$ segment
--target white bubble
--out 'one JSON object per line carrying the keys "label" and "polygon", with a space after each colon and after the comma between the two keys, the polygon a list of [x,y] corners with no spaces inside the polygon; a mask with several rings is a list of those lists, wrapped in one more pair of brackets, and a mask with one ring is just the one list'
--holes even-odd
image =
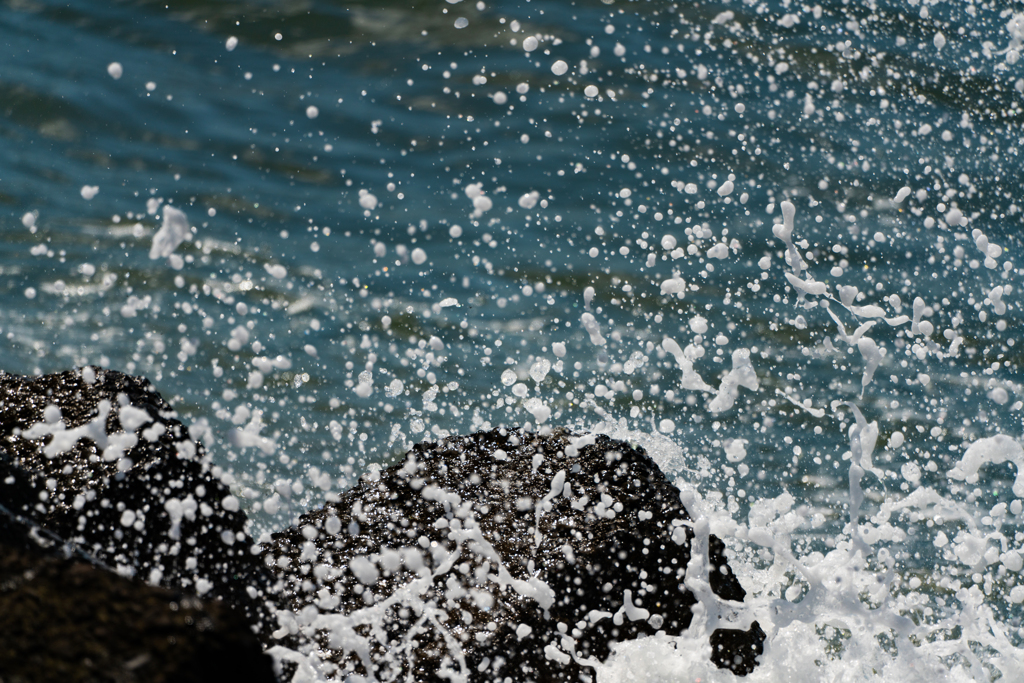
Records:
{"label": "white bubble", "polygon": [[421,265],[427,260],[427,256],[425,252],[422,248],[415,248],[411,253],[411,258],[414,264]]}
{"label": "white bubble", "polygon": [[510,369],[507,369],[502,372],[501,381],[504,386],[511,386],[517,382],[517,376],[514,370]]}
{"label": "white bubble", "polygon": [[278,264],[271,264],[267,263],[264,267],[267,273],[268,273],[273,277],[277,279],[282,279],[286,277],[287,273],[285,266]]}
{"label": "white bubble", "polygon": [[319,114],[319,109],[315,106],[311,105],[306,108],[306,115],[309,119],[313,119],[317,118]]}
{"label": "white bubble", "polygon": [[504,105],[507,101],[507,97],[506,93],[502,91],[498,91],[492,95],[492,99],[496,105]]}
{"label": "white bubble", "polygon": [[1005,388],[1001,387],[995,387],[987,393],[989,399],[1000,405],[1005,405],[1009,400],[1009,395]]}
{"label": "white bubble", "polygon": [[456,224],[450,227],[449,232],[450,237],[454,238],[458,238],[462,236],[463,231],[462,227]]}
{"label": "white bubble", "polygon": [[661,245],[663,249],[670,250],[674,249],[677,245],[677,239],[673,235],[667,234],[662,237],[661,241]]}
{"label": "white bubble", "polygon": [[170,206],[164,206],[162,214],[162,224],[160,229],[154,234],[149,255],[150,259],[156,259],[170,257],[176,248],[191,235],[190,225],[184,212]]}
{"label": "white bubble", "polygon": [[468,19],[464,17],[458,17],[454,23],[455,29],[461,29],[467,27],[469,23]]}
{"label": "white bubble", "polygon": [[937,32],[933,39],[933,43],[937,49],[941,50],[946,44],[946,38],[943,33]]}
{"label": "white bubble", "polygon": [[374,585],[378,579],[379,573],[377,567],[369,560],[363,556],[355,556],[349,563],[349,569],[356,578],[362,583],[366,585]]}
{"label": "white bubble", "polygon": [[121,78],[123,74],[123,68],[120,62],[112,62],[108,65],[107,70],[108,74],[114,79],[116,80]]}
{"label": "white bubble", "polygon": [[660,421],[658,427],[659,431],[665,434],[669,434],[675,431],[676,426],[673,420],[665,418]]}
{"label": "white bubble", "polygon": [[[1010,550],[999,557],[1006,568],[1014,572],[1020,572],[1024,566],[1024,559],[1018,551],[1014,550]],[[1022,600],[1019,599],[1014,601],[1020,603]]]}
{"label": "white bubble", "polygon": [[530,36],[523,40],[522,44],[523,48],[526,52],[531,52],[537,49],[538,45],[538,41],[536,37]]}
{"label": "white bubble", "polygon": [[233,51],[237,46],[239,41],[237,37],[231,36],[226,40],[225,47],[228,52]]}
{"label": "white bubble", "polygon": [[557,60],[551,65],[551,70],[556,76],[560,76],[564,74],[568,71],[568,66],[566,62],[562,60]]}
{"label": "white bubble", "polygon": [[376,196],[364,189],[359,191],[359,203],[362,208],[372,211],[377,207],[378,201]]}
{"label": "white bubble", "polygon": [[743,461],[747,455],[745,448],[747,441],[743,439],[734,439],[725,441],[724,446],[726,457],[729,462],[735,463]]}
{"label": "white bubble", "polygon": [[668,278],[660,283],[660,289],[662,296],[666,296],[674,294],[681,298],[685,297],[686,287],[685,281],[681,278]]}
{"label": "white bubble", "polygon": [[585,96],[589,98],[594,98],[598,96],[599,90],[597,86],[593,85],[588,85],[584,90]]}
{"label": "white bubble", "polygon": [[552,412],[551,408],[538,398],[530,398],[524,405],[527,411],[531,413],[539,425],[545,422],[550,418]]}
{"label": "white bubble", "polygon": [[359,382],[353,390],[356,395],[361,398],[366,398],[373,394],[373,385],[371,380],[363,377],[366,373],[361,373],[360,380]]}
{"label": "white bubble", "polygon": [[550,361],[545,358],[539,358],[531,367],[529,373],[532,379],[538,383],[544,380],[550,371],[551,367]]}
{"label": "white bubble", "polygon": [[540,195],[537,191],[532,191],[521,196],[518,201],[518,205],[522,208],[527,209],[531,209],[538,203]]}
{"label": "white bubble", "polygon": [[915,462],[907,462],[902,465],[900,471],[906,481],[911,484],[917,484],[921,477],[921,469]]}
{"label": "white bubble", "polygon": [[94,186],[84,185],[81,189],[81,195],[84,199],[89,200],[93,199],[99,191],[99,186]]}
{"label": "white bubble", "polygon": [[717,191],[718,195],[723,197],[727,196],[733,192],[734,188],[734,184],[731,180],[727,180],[719,187]]}
{"label": "white bubble", "polygon": [[339,518],[334,515],[330,515],[326,521],[324,527],[328,534],[336,536],[341,532],[341,523]]}
{"label": "white bubble", "polygon": [[36,297],[37,293],[36,289],[33,287],[29,287],[24,290],[24,296],[28,299],[33,299]]}
{"label": "white bubble", "polygon": [[22,224],[27,228],[32,228],[35,226],[37,218],[37,213],[29,211],[25,213],[22,217]]}

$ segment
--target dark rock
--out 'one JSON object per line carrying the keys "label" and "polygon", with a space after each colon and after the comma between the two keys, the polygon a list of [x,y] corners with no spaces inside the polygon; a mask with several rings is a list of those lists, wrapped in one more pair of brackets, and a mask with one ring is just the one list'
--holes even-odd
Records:
{"label": "dark rock", "polygon": [[[78,559],[62,557],[59,545],[46,550],[32,545],[16,546],[0,544],[0,680],[12,683],[76,682],[219,683],[230,680],[269,683],[275,681],[273,664],[250,629],[248,622],[220,601],[204,601],[128,579]],[[10,536],[16,534],[18,524],[0,512],[0,521]],[[29,529],[22,529],[24,539],[30,537]]]}
{"label": "dark rock", "polygon": [[[580,441],[566,432],[548,436],[500,430],[416,446],[403,461],[342,495],[341,500],[302,517],[298,526],[274,536],[267,548],[267,562],[275,567],[297,619],[281,628],[308,640],[307,648],[320,647],[340,677],[349,671],[388,680],[440,681],[451,671],[463,671],[474,681],[572,681],[593,679],[590,662],[608,657],[611,643],[661,632],[675,636],[689,627],[696,598],[684,584],[694,533],[679,493],[642,449],[603,437]],[[714,663],[742,675],[754,669],[765,635],[755,622],[748,631],[717,629],[711,636]],[[709,537],[709,586],[720,599],[739,602],[746,594],[726,562],[722,541]]]}
{"label": "dark rock", "polygon": [[[251,552],[253,541],[245,532],[246,517],[211,467],[202,445],[192,440],[177,416],[147,380],[100,368],[86,369],[32,378],[0,373],[0,503],[12,514],[33,522],[33,535],[51,534],[72,545],[95,562],[173,590],[193,592],[204,598],[220,598],[243,613],[265,632],[274,625],[264,604],[270,576],[260,559]],[[12,536],[8,542],[22,543]]]}
{"label": "dark rock", "polygon": [[[309,514],[254,555],[241,510],[205,454],[148,382],[116,372],[90,368],[33,379],[0,373],[0,671],[39,681],[24,671],[58,672],[64,680],[202,680],[202,670],[222,678],[260,679],[265,661],[251,641],[237,636],[234,606],[268,645],[298,643],[327,675],[370,674],[381,680],[442,681],[459,671],[473,681],[591,681],[592,666],[609,655],[611,643],[655,633],[678,634],[689,627],[697,600],[685,582],[695,540],[692,524],[678,492],[642,450],[602,437],[580,439],[564,432],[543,436],[500,430],[416,446],[403,462],[341,495],[340,500]],[[713,662],[742,676],[754,669],[765,636],[756,622],[747,630],[718,629],[710,635]],[[718,600],[741,601],[745,593],[726,563],[723,543],[712,535],[708,540],[707,579]],[[126,579],[121,573],[161,584],[174,593]],[[78,640],[62,625],[79,623],[86,629]],[[267,597],[286,607],[273,620]],[[215,637],[204,645],[211,623]]]}
{"label": "dark rock", "polygon": [[[25,510],[31,510],[34,505],[38,503],[41,491],[37,490],[28,474],[16,466],[0,445],[0,545],[27,550],[35,548],[46,540],[38,537],[40,531],[24,515]],[[59,538],[54,534],[53,539]]]}

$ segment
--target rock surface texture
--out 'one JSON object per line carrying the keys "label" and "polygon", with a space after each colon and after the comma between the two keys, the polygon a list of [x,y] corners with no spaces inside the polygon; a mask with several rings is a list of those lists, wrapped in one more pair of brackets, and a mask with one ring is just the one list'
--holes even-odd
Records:
{"label": "rock surface texture", "polygon": [[[612,643],[652,633],[679,634],[691,624],[696,597],[684,583],[695,542],[692,524],[677,490],[643,451],[603,436],[579,438],[562,432],[544,438],[535,434],[499,430],[415,446],[404,461],[344,493],[341,500],[302,517],[297,526],[275,536],[265,552],[297,617],[281,627],[327,651],[339,677],[348,671],[385,680],[439,681],[458,673],[473,681],[576,681],[593,679],[592,663],[608,656]],[[752,672],[766,636],[755,621],[748,630],[718,629],[710,635],[715,664],[741,675]],[[721,605],[741,601],[746,593],[727,565],[721,540],[709,536],[707,583]]]}
{"label": "rock surface texture", "polygon": [[246,518],[226,485],[211,471],[203,447],[192,439],[173,411],[147,380],[108,370],[85,368],[41,377],[25,377],[0,373],[0,503],[27,522],[37,538],[41,532],[73,544],[77,550],[113,570],[171,589],[223,600],[265,629],[272,623],[265,606],[265,591],[270,578],[261,560],[250,552],[253,542],[245,533]]}

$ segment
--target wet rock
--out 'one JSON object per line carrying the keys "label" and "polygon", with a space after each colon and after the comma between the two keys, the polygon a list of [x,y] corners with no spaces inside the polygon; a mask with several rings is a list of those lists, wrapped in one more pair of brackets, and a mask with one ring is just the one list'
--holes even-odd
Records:
{"label": "wet rock", "polygon": [[202,445],[192,439],[174,412],[147,380],[108,370],[87,368],[39,377],[0,374],[0,505],[38,526],[32,533],[52,534],[117,572],[168,588],[223,600],[262,627],[271,624],[264,598],[270,578],[262,562],[251,551],[253,543],[245,532],[246,519],[236,500],[211,466]]}
{"label": "wet rock", "polygon": [[[691,556],[699,546],[679,492],[642,450],[602,436],[581,438],[563,432],[548,436],[500,430],[415,446],[405,460],[343,494],[340,500],[302,517],[297,526],[274,536],[265,551],[296,616],[282,620],[278,636],[290,633],[307,639],[307,649],[323,648],[337,678],[349,672],[390,680],[440,681],[460,672],[473,681],[592,681],[594,663],[608,657],[611,643],[655,633],[678,634],[689,627],[697,599],[685,583]],[[710,636],[714,662],[741,675],[753,670],[765,636],[755,621],[747,630],[718,629]],[[710,535],[708,545],[707,583],[724,611],[746,594],[726,562],[722,541]]]}
{"label": "wet rock", "polygon": [[[0,545],[0,680],[15,682],[117,681],[124,683],[219,682],[233,680],[267,683],[275,681],[272,661],[263,652],[247,621],[220,601],[205,601],[124,578],[81,559],[64,557],[59,543],[44,549],[36,545]],[[0,524],[9,536],[18,534],[17,524],[0,512]],[[29,529],[21,528],[23,538],[29,539]]]}

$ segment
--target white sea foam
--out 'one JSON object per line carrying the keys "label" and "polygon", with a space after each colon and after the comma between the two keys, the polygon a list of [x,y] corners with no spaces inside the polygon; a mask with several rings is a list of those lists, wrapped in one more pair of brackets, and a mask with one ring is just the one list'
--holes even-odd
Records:
{"label": "white sea foam", "polygon": [[163,217],[160,229],[154,234],[149,254],[150,259],[157,259],[170,257],[182,242],[191,237],[191,232],[187,218],[184,212],[171,206],[164,206],[162,210]]}

